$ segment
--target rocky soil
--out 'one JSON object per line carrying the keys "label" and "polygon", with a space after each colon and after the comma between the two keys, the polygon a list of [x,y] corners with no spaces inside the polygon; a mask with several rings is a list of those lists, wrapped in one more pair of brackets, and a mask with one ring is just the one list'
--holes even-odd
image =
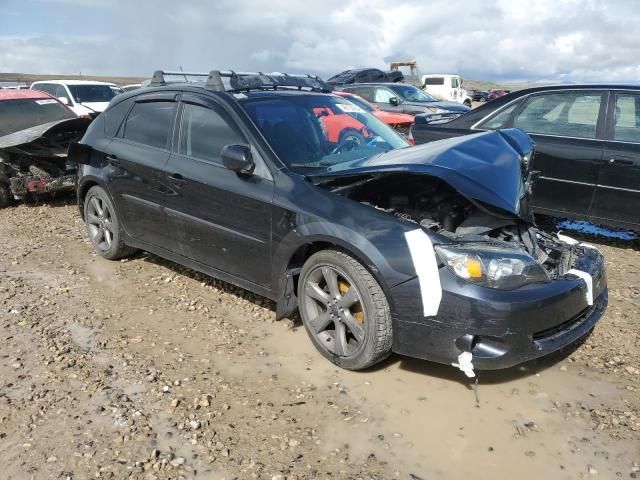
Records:
{"label": "rocky soil", "polygon": [[610,289],[610,308],[591,336],[574,351],[512,370],[480,373],[477,400],[471,385],[456,369],[394,356],[377,368],[359,374],[338,370],[315,352],[296,319],[274,322],[273,304],[262,298],[144,253],[120,262],[108,262],[93,253],[76,209],[71,200],[36,206],[22,205],[0,211],[0,454],[4,479],[317,479],[454,479],[467,477],[505,479],[640,478],[640,245],[636,242],[608,243],[590,238],[606,255]]}

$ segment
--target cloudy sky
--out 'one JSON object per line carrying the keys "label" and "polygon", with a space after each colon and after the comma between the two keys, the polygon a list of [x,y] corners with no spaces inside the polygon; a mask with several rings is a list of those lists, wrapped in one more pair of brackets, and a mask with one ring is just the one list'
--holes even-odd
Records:
{"label": "cloudy sky", "polygon": [[0,72],[118,75],[148,75],[157,68],[207,71],[214,68],[242,70],[308,72],[326,76],[350,67],[373,66],[384,68],[390,60],[416,59],[423,73],[459,73],[468,78],[493,80],[614,81],[640,82],[640,2],[636,0],[476,0],[272,0],[268,2],[237,0],[0,0]]}

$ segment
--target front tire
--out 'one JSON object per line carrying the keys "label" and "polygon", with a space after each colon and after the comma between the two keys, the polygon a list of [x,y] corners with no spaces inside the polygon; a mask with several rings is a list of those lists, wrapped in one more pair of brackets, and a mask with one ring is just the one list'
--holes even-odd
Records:
{"label": "front tire", "polygon": [[94,186],[88,191],[84,201],[84,215],[85,223],[90,240],[94,248],[101,256],[110,260],[116,260],[130,255],[136,251],[124,243],[124,233],[120,222],[117,217],[115,209],[106,191],[101,186]]}
{"label": "front tire", "polygon": [[381,361],[391,353],[392,339],[392,329],[389,305],[383,290],[370,272],[359,262],[347,253],[337,250],[323,250],[312,255],[303,265],[298,284],[298,296],[299,308],[303,323],[312,342],[318,351],[336,365],[349,370],[361,370]]}

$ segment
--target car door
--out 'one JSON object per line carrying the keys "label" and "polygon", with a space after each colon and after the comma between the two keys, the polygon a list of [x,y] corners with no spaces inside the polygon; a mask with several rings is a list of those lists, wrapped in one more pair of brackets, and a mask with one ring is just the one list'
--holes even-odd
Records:
{"label": "car door", "polygon": [[557,216],[580,217],[589,216],[603,153],[604,114],[607,94],[601,90],[559,90],[530,95],[521,105],[513,117],[510,126],[521,129],[530,134],[535,143],[535,153],[533,169],[540,172],[533,191],[532,205],[536,211]]}
{"label": "car door", "polygon": [[[373,102],[381,108],[382,110],[399,113],[404,113],[404,108],[400,101],[400,97],[394,92],[390,89],[386,87],[373,87]],[[398,99],[399,104],[395,105],[391,104],[390,102],[392,98]]]}
{"label": "car door", "polygon": [[599,174],[591,215],[594,222],[602,221],[615,224],[619,223],[631,225],[634,229],[640,227],[640,92],[624,91],[615,91],[610,95],[603,160]]}
{"label": "car door", "polygon": [[120,128],[117,135],[105,148],[106,159],[109,163],[107,175],[110,179],[110,187],[115,205],[124,228],[128,234],[137,240],[167,249],[169,241],[164,210],[166,191],[164,183],[164,170],[170,154],[171,136],[177,105],[176,92],[162,92],[133,97],[129,113]]}
{"label": "car door", "polygon": [[224,146],[234,144],[249,144],[246,137],[222,105],[209,98],[191,94],[183,94],[176,145],[165,170],[165,181],[169,188],[166,204],[168,230],[173,239],[173,247],[175,252],[210,267],[264,286],[270,285],[271,277],[271,214],[274,186],[270,175],[264,164],[255,153],[256,170],[252,176],[243,176],[222,166],[221,152]]}

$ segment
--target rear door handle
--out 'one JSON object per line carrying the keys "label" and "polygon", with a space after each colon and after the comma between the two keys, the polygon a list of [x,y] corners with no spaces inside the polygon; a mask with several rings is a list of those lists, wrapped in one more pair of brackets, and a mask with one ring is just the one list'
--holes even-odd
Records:
{"label": "rear door handle", "polygon": [[120,165],[120,162],[117,156],[115,155],[106,155],[105,160],[106,158],[107,163],[116,166]]}
{"label": "rear door handle", "polygon": [[616,164],[621,165],[630,166],[634,164],[634,161],[630,159],[622,158],[614,158],[616,157],[609,159],[609,163],[612,164]]}

